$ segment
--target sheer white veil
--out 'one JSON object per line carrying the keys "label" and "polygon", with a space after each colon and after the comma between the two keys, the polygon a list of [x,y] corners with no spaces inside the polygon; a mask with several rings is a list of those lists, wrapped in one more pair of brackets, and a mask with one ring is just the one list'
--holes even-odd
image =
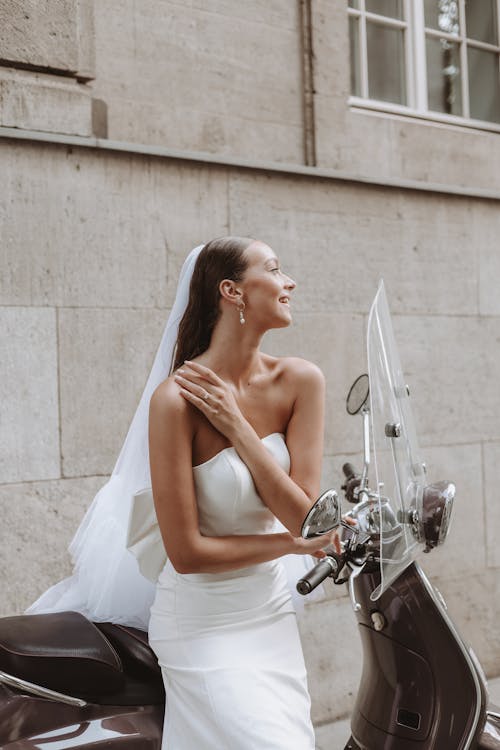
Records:
{"label": "sheer white veil", "polygon": [[[24,612],[30,614],[71,610],[80,612],[93,621],[118,623],[147,630],[150,615],[149,611],[155,594],[155,585],[140,573],[136,558],[126,547],[128,522],[134,493],[151,485],[149,461],[148,430],[149,402],[156,387],[168,377],[172,365],[179,325],[188,303],[190,282],[197,258],[204,245],[198,245],[188,255],[181,270],[175,300],[169,316],[145,387],[109,481],[97,493],[68,547],[73,565],[73,574],[49,588]],[[296,609],[300,611],[302,603],[295,591],[296,580],[317,561],[309,556],[288,555],[282,559],[285,563]],[[277,521],[277,530],[285,528]]]}

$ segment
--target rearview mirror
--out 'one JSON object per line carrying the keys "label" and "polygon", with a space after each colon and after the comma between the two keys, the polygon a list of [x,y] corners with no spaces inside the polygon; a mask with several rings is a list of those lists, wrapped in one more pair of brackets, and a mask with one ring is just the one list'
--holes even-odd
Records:
{"label": "rearview mirror", "polygon": [[307,539],[317,537],[335,529],[340,525],[341,519],[341,503],[335,490],[331,489],[323,493],[314,504],[308,513],[303,523],[301,531],[301,536]]}
{"label": "rearview mirror", "polygon": [[366,405],[369,395],[369,378],[367,374],[361,374],[354,382],[349,391],[346,401],[346,408],[349,415],[354,415],[360,412],[362,408]]}

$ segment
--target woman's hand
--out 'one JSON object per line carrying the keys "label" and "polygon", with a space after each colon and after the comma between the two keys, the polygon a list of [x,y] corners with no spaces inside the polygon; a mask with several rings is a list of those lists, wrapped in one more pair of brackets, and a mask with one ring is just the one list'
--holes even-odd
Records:
{"label": "woman's hand", "polygon": [[337,553],[340,554],[341,550],[340,540],[337,531],[333,531],[311,539],[304,539],[300,537],[293,538],[294,548],[292,553],[299,554],[308,554],[320,559],[326,557],[327,554],[323,548],[333,545]]}
{"label": "woman's hand", "polygon": [[228,384],[224,381],[209,368],[193,361],[186,361],[174,376],[174,380],[180,387],[180,392],[183,397],[201,411],[216,429],[231,440],[235,430],[240,423],[245,420],[236,401],[234,394]]}

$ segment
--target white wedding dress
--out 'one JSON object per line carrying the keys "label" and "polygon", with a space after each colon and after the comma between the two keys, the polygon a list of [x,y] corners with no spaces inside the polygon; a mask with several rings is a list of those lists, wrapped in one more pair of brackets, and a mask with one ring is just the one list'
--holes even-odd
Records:
{"label": "white wedding dress", "polygon": [[[168,560],[159,577],[149,623],[149,641],[158,658],[166,689],[166,702],[162,750],[314,750],[315,745],[305,667],[293,604],[283,564],[279,559],[224,573],[178,574]],[[275,531],[275,517],[257,494],[250,471],[232,446],[193,468],[201,532],[207,536],[263,534]],[[281,433],[272,433],[261,440],[288,474],[290,458],[284,437]]]}

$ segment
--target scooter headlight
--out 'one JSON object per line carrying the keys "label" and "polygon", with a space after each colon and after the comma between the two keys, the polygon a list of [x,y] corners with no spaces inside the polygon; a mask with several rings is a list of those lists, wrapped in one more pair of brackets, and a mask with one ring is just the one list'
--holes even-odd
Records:
{"label": "scooter headlight", "polygon": [[420,520],[420,536],[426,545],[425,551],[428,552],[435,547],[443,543],[447,535],[450,526],[453,503],[456,491],[456,487],[452,482],[446,481],[441,481],[434,484],[428,485],[424,488],[422,500],[422,516]]}

